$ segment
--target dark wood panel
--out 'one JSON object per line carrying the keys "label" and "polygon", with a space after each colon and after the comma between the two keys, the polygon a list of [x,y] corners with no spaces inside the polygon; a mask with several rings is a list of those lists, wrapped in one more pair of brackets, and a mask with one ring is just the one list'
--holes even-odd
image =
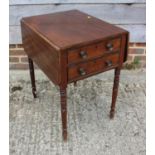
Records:
{"label": "dark wood panel", "polygon": [[51,80],[56,84],[58,84],[61,82],[60,79],[60,57],[59,52],[56,52],[54,48],[51,46],[36,33],[33,31],[27,26],[22,22],[21,21],[22,29],[23,43],[25,51],[30,58],[41,68],[50,79]]}
{"label": "dark wood panel", "polygon": [[118,52],[120,49],[121,38],[119,37],[115,37],[117,38],[109,38],[109,39],[107,38],[106,40],[96,44],[85,46],[80,48],[68,51],[68,64],[79,62],[85,61],[90,59],[102,56],[107,53]]}
{"label": "dark wood panel", "polygon": [[[119,54],[113,54],[111,55],[106,56],[99,58],[95,59],[91,61],[86,62],[77,64],[72,66],[68,68],[68,81],[73,81],[79,79],[83,79],[86,75],[86,77],[90,75],[90,74],[92,75],[97,73],[101,71],[107,70],[109,67],[109,69],[117,65],[118,65],[119,58]],[[80,70],[81,68],[81,72]]]}
{"label": "dark wood panel", "polygon": [[54,47],[59,50],[64,50],[77,47],[91,43],[100,41],[109,36],[113,37],[118,36],[118,35],[123,33],[127,33],[127,31],[118,27],[112,25],[106,22],[100,20],[94,17],[76,10],[69,10],[71,11],[66,11],[59,13],[49,14],[43,15],[24,18],[23,19],[28,25],[45,39],[49,41],[52,45]]}

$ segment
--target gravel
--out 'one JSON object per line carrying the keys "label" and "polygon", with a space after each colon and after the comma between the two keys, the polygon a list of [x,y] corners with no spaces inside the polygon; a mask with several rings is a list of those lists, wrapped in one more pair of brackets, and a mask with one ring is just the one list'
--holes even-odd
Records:
{"label": "gravel", "polygon": [[61,132],[60,98],[58,88],[53,85],[41,71],[37,70],[36,73],[36,82],[38,98],[34,99],[31,92],[31,85],[28,71],[10,71],[10,155],[146,155],[145,142],[145,74],[145,70],[130,70],[132,71],[123,70],[121,73],[120,86],[117,101],[115,118],[112,120],[109,119],[109,113],[111,102],[111,97],[113,81],[113,71],[109,71],[78,82],[76,87],[72,84],[68,85],[67,91],[68,95],[68,141],[63,143]]}

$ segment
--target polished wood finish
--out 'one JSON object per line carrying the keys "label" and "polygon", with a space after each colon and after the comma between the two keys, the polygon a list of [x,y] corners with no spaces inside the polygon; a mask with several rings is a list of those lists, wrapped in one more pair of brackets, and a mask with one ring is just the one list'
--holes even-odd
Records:
{"label": "polished wood finish", "polygon": [[[37,33],[32,29],[23,21],[21,21],[22,31],[22,36],[24,49],[27,54],[42,70],[49,78],[54,83],[57,85],[60,84],[61,80],[60,69],[60,53],[55,50],[52,46]],[[50,73],[49,71],[50,69]]]}
{"label": "polished wood finish", "polygon": [[118,89],[119,81],[119,76],[122,65],[126,60],[127,56],[128,39],[129,35],[127,31],[100,20],[94,17],[76,10],[72,10],[63,12],[36,16],[23,18],[21,21],[22,34],[22,38],[25,51],[29,58],[30,71],[32,86],[32,93],[36,92],[34,74],[33,61],[38,65],[54,84],[59,86],[60,90],[61,105],[62,127],[62,131],[63,139],[67,141],[67,85],[73,82],[76,86],[76,82],[91,76],[111,69],[115,69],[115,76],[110,116],[112,118],[114,115],[116,101]]}
{"label": "polished wood finish", "polygon": [[67,98],[67,94],[66,89],[65,87],[60,87],[60,91],[61,101],[61,110],[62,124],[62,131],[63,139],[66,140],[67,140],[67,100],[66,102]]}
{"label": "polished wood finish", "polygon": [[[120,49],[121,38],[119,37],[117,38],[111,38],[109,39],[96,44],[85,46],[77,49],[72,50],[68,52],[68,64],[84,61],[102,56],[107,53],[112,53],[114,51],[119,51]],[[107,45],[111,45],[111,47],[109,46]],[[82,54],[83,52],[83,56]]]}
{"label": "polished wood finish", "polygon": [[85,13],[81,13],[80,11],[76,10],[73,10],[69,11],[65,11],[60,13],[56,13],[43,15],[35,16],[27,18],[23,18],[22,21],[23,22],[29,26],[33,31],[37,33],[56,49],[58,50],[62,50],[71,48],[78,47],[81,45],[85,45],[91,43],[96,43],[105,39],[105,38],[119,35],[128,33],[124,29],[114,26],[108,23],[98,19]]}
{"label": "polished wood finish", "polygon": [[[94,59],[90,61],[85,62],[77,64],[73,64],[73,66],[70,66],[68,69],[68,82],[78,80],[76,79],[80,80],[78,79],[83,79],[83,77],[95,74],[102,71],[107,70],[108,70],[117,66],[118,66],[119,56],[118,52],[113,54],[109,55],[95,59]],[[80,71],[81,68],[81,73]]]}
{"label": "polished wood finish", "polygon": [[115,70],[114,79],[113,91],[112,96],[112,101],[110,113],[110,118],[113,118],[114,116],[116,102],[118,90],[119,83],[120,69],[118,66]]}

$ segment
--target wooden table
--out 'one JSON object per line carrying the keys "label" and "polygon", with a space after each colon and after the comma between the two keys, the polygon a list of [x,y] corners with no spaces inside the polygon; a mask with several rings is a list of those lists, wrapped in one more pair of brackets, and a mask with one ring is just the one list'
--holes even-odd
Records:
{"label": "wooden table", "polygon": [[129,33],[125,29],[119,28],[92,16],[81,12],[77,10],[68,11],[50,14],[27,17],[21,20],[22,35],[23,45],[26,53],[27,53],[29,62],[30,74],[32,86],[32,93],[36,99],[36,91],[34,69],[33,60],[55,85],[59,86],[60,89],[61,103],[62,129],[63,139],[67,141],[67,98],[66,94],[67,84],[74,82],[76,85],[76,81],[81,80],[94,75],[113,69],[115,69],[114,84],[113,86],[112,101],[110,113],[110,118],[113,118],[114,116],[115,107],[118,89],[120,71],[122,67],[123,62],[125,62],[127,58],[127,53]]}

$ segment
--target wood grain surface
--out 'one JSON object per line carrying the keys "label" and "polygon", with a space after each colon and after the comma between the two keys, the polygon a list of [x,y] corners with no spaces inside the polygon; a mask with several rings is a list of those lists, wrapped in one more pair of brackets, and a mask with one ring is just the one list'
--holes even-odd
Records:
{"label": "wood grain surface", "polygon": [[112,25],[106,22],[100,20],[94,17],[76,10],[69,10],[71,11],[66,11],[59,13],[48,14],[24,18],[23,19],[29,26],[45,39],[49,41],[52,45],[54,47],[58,50],[63,50],[76,47],[78,46],[96,42],[100,41],[110,36],[116,36],[123,33],[127,33],[127,31],[118,27]]}
{"label": "wood grain surface", "polygon": [[[102,56],[107,53],[110,54],[108,53],[116,52],[120,51],[121,38],[119,37],[114,38],[106,39],[106,40],[96,44],[93,44],[79,48],[72,50],[68,51],[68,64],[79,62],[85,61],[91,59],[101,56]],[[109,44],[113,47],[111,48],[108,47]],[[81,54],[82,52],[83,54],[83,55]]]}
{"label": "wood grain surface", "polygon": [[[69,82],[76,80],[79,80],[89,76],[91,76],[98,73],[105,71],[106,71],[113,68],[117,66],[119,61],[119,54],[117,53],[118,54],[114,54],[106,56],[96,59],[93,60],[85,63],[86,62],[82,63],[79,64],[75,65],[74,65],[68,68],[68,78]],[[80,73],[80,69],[84,69],[82,70],[86,73],[83,75],[80,74]],[[109,67],[107,63],[110,61],[111,61],[111,63]]]}
{"label": "wood grain surface", "polygon": [[24,48],[25,51],[30,58],[34,60],[34,61],[43,71],[50,79],[52,82],[56,84],[56,85],[60,83],[60,59],[59,52],[56,52],[54,48],[47,43],[49,42],[47,42],[36,33],[29,28],[23,21],[21,21],[22,29],[23,44]]}

